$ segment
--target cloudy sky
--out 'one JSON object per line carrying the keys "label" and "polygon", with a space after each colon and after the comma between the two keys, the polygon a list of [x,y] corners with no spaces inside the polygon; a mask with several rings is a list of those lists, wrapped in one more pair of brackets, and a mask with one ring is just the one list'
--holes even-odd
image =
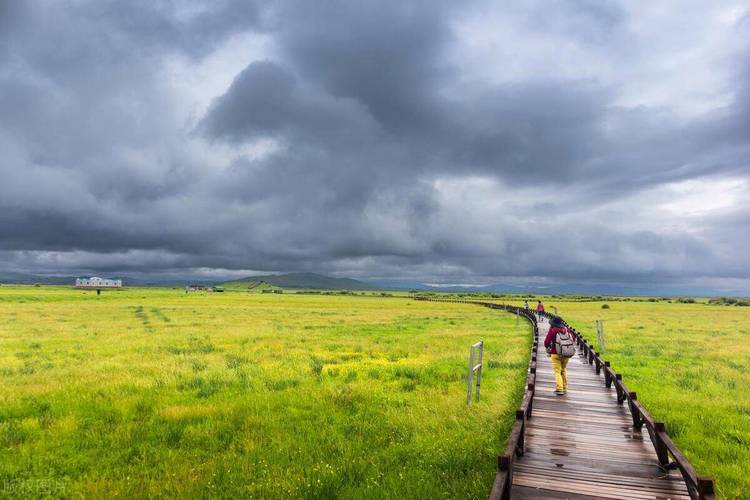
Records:
{"label": "cloudy sky", "polygon": [[0,1],[0,271],[68,274],[83,272],[242,276],[251,272],[312,271],[363,278],[403,278],[445,283],[533,282],[585,282],[691,284],[724,288],[750,287],[750,11],[746,1],[694,1],[505,0],[496,2],[218,1]]}

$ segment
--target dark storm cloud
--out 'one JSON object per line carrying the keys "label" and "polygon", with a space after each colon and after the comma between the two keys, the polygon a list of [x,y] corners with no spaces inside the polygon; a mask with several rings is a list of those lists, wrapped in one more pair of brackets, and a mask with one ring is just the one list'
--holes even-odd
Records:
{"label": "dark storm cloud", "polygon": [[288,69],[273,61],[261,61],[252,63],[237,76],[225,94],[216,99],[208,114],[198,127],[211,136],[235,142],[241,142],[248,139],[286,137],[292,140],[332,147],[340,146],[348,138],[358,139],[362,135],[369,135],[365,129],[373,124],[362,112],[362,108],[356,101],[349,99],[339,99],[306,90],[299,83],[296,76]]}
{"label": "dark storm cloud", "polygon": [[448,2],[403,2],[384,6],[367,2],[336,1],[318,5],[312,4],[288,5],[280,12],[279,41],[283,53],[307,80],[320,84],[334,96],[351,98],[363,104],[371,115],[388,131],[395,134],[419,135],[422,128],[433,129],[441,116],[441,101],[435,94],[447,77],[448,68],[441,58],[442,49],[451,39],[449,23],[453,10]]}
{"label": "dark storm cloud", "polygon": [[[708,276],[747,279],[748,258],[737,250],[748,236],[744,207],[749,200],[750,74],[747,16],[731,4],[720,5],[704,15],[674,8],[670,17],[620,2],[509,2],[466,6],[452,2],[227,2],[192,2],[53,2],[43,5],[0,1],[0,250],[5,267],[14,269],[194,272],[195,268],[322,271],[365,277],[412,277],[428,280],[486,281],[505,277],[566,280],[675,281]],[[685,26],[684,46],[659,34],[673,26]],[[666,73],[661,66],[685,60],[689,62]],[[712,36],[691,38],[692,33],[711,29]],[[681,74],[671,87],[659,79]]]}

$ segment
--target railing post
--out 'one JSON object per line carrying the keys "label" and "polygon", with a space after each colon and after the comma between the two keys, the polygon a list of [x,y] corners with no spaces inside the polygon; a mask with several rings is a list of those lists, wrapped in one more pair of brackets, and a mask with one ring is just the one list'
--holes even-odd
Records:
{"label": "railing post", "polygon": [[666,428],[664,422],[654,422],[653,442],[659,463],[663,470],[667,470],[669,463],[669,457],[667,448],[661,437],[662,432],[666,433]]}
{"label": "railing post", "polygon": [[622,404],[625,398],[625,396],[621,386],[618,382],[621,382],[622,378],[622,374],[615,374],[615,386],[617,394],[617,400],[618,404]]}
{"label": "railing post", "polygon": [[520,409],[516,411],[516,420],[519,420],[521,423],[521,431],[516,449],[516,456],[520,457],[523,456],[525,449],[525,420],[526,418],[524,410]]}
{"label": "railing post", "polygon": [[533,405],[535,390],[535,384],[533,383],[529,383],[527,387],[527,390],[531,392],[531,396],[529,402],[529,404],[527,410],[527,418],[532,418],[533,409]]}
{"label": "railing post", "polygon": [[510,455],[505,454],[498,457],[498,464],[500,471],[506,472],[507,476],[507,480],[501,493],[501,500],[510,500],[510,492],[513,478],[512,477],[512,464]]}
{"label": "railing post", "polygon": [[714,484],[712,479],[706,477],[698,476],[697,479],[697,487],[700,500],[712,500],[716,498],[714,490]]}
{"label": "railing post", "polygon": [[643,425],[643,421],[642,416],[635,403],[637,400],[637,396],[636,392],[629,392],[628,397],[630,410],[633,422],[634,429],[640,430]]}
{"label": "railing post", "polygon": [[612,382],[611,376],[609,368],[610,368],[610,361],[606,361],[604,362],[605,370],[604,372],[605,376],[605,385],[607,388],[611,388]]}

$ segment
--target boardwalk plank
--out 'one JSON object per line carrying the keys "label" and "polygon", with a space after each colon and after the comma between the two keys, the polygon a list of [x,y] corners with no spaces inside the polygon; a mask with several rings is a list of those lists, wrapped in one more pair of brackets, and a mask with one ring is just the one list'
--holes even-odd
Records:
{"label": "boardwalk plank", "polygon": [[548,489],[536,488],[514,485],[512,498],[515,500],[545,500],[549,499],[554,500],[592,500],[600,498],[595,496],[575,494],[550,490]]}
{"label": "boardwalk plank", "polygon": [[686,500],[690,498],[686,491],[683,495],[678,493],[651,491],[636,488],[611,486],[583,479],[579,480],[572,480],[553,478],[546,478],[531,474],[518,473],[514,478],[513,485],[543,488],[562,493],[572,493],[582,495],[588,495],[598,498],[627,499],[675,499]]}

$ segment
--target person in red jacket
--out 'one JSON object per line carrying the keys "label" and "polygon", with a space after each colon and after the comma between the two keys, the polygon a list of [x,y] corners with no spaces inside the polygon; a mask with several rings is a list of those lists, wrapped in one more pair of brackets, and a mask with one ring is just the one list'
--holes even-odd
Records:
{"label": "person in red jacket", "polygon": [[566,394],[568,387],[568,383],[566,369],[567,364],[570,358],[561,356],[556,352],[556,337],[558,333],[568,333],[567,329],[562,323],[558,317],[553,317],[550,322],[550,327],[544,341],[544,345],[551,358],[552,363],[555,376],[556,386],[555,395],[562,395]]}
{"label": "person in red jacket", "polygon": [[539,321],[543,320],[542,319],[542,313],[544,313],[544,307],[541,301],[539,299],[536,309]]}

